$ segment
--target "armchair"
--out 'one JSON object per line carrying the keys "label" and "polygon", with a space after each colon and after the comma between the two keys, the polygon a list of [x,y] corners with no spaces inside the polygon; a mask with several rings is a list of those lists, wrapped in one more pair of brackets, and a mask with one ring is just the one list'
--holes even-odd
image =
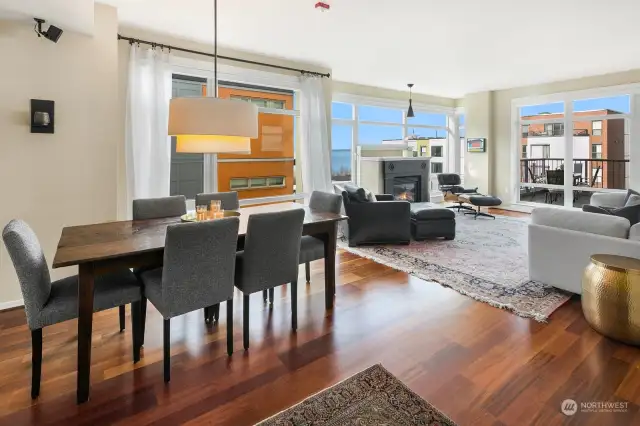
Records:
{"label": "armchair", "polygon": [[[477,194],[477,187],[472,189],[466,189],[461,186],[461,180],[460,175],[452,173],[441,173],[437,175],[439,189],[440,189],[446,197],[447,191],[453,195],[464,194]],[[463,205],[463,202],[457,201],[457,205],[448,206],[447,208],[458,209],[459,213],[461,209],[466,210],[475,211],[473,208]]]}
{"label": "armchair", "polygon": [[395,201],[392,195],[376,195],[377,201],[361,202],[356,197],[350,196],[349,190],[343,190],[342,195],[346,214],[349,218],[348,222],[349,232],[349,246],[355,246],[363,244],[389,243],[406,244],[410,243],[410,203],[406,201]]}

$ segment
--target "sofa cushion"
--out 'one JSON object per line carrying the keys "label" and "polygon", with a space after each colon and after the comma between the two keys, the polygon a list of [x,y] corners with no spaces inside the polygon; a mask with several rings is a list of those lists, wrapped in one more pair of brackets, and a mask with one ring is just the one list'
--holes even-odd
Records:
{"label": "sofa cushion", "polygon": [[627,205],[627,203],[631,197],[632,195],[640,196],[640,192],[636,191],[632,189],[629,189],[628,188],[626,197],[624,201],[624,205]]}
{"label": "sofa cushion", "polygon": [[629,221],[625,218],[609,215],[555,208],[535,208],[532,213],[531,222],[534,224],[564,229],[619,238],[627,238],[629,231],[630,225]]}
{"label": "sofa cushion", "polygon": [[610,208],[587,205],[584,205],[582,209],[585,212],[610,215],[621,217],[629,220],[631,226],[640,222],[640,196],[632,195],[627,203],[624,207],[616,208]]}
{"label": "sofa cushion", "polygon": [[366,191],[362,188],[354,186],[355,185],[345,184],[344,189],[347,193],[350,202],[360,203],[364,203],[369,202],[366,195]]}
{"label": "sofa cushion", "polygon": [[640,242],[640,223],[639,223],[635,225],[634,225],[630,228],[629,235],[629,239],[631,240],[635,240]]}

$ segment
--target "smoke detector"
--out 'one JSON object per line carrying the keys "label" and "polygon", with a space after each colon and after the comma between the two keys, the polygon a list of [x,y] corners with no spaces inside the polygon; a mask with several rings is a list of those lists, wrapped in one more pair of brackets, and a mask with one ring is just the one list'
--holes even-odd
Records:
{"label": "smoke detector", "polygon": [[330,10],[330,6],[328,0],[326,1],[320,1],[315,4],[315,8],[318,10],[320,10],[323,12],[329,11]]}

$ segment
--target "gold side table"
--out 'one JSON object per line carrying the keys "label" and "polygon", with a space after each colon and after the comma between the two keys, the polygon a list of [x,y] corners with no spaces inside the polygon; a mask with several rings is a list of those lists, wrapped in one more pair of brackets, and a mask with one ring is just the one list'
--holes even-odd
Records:
{"label": "gold side table", "polygon": [[622,256],[597,254],[590,257],[591,261],[585,270],[582,282],[582,309],[588,323],[598,332],[608,337],[633,345],[640,345],[640,259],[631,258]]}

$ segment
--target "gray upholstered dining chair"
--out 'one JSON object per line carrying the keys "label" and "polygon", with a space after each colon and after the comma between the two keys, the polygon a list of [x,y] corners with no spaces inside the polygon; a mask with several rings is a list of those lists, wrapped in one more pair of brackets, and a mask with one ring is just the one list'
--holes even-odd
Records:
{"label": "gray upholstered dining chair", "polygon": [[212,200],[221,200],[221,208],[225,210],[235,210],[239,209],[239,200],[238,193],[234,191],[230,192],[210,193],[205,193],[197,194],[195,202],[196,206],[203,205],[209,205]]}
{"label": "gray upholstered dining chair", "polygon": [[235,286],[243,292],[243,342],[245,351],[249,348],[249,318],[250,294],[272,289],[283,284],[291,283],[292,321],[292,329],[297,330],[297,283],[301,236],[305,213],[304,209],[294,209],[286,211],[270,213],[254,214],[249,217],[245,239],[244,251],[237,253],[236,262]]}
{"label": "gray upholstered dining chair", "polygon": [[143,296],[151,302],[164,318],[164,382],[170,382],[170,318],[227,301],[227,351],[230,356],[233,352],[233,302],[235,263],[238,235],[239,221],[237,217],[206,222],[178,224],[168,226],[166,236],[162,268],[146,271],[139,275],[144,287]]}
{"label": "gray upholstered dining chair", "polygon": [[[157,198],[137,199],[133,200],[132,207],[132,218],[134,221],[139,220],[147,220],[181,216],[187,213],[186,204],[186,197],[182,195],[171,196]],[[124,331],[125,323],[125,311],[124,306],[119,307],[120,323],[120,328]],[[142,329],[146,320],[146,299],[143,299],[142,308]],[[134,273],[137,277],[144,271],[152,268],[135,268]],[[144,344],[144,333],[141,337],[141,343]],[[162,265],[156,265],[157,268]]]}
{"label": "gray upholstered dining chair", "polygon": [[[42,328],[78,317],[78,275],[72,276],[52,282],[44,254],[36,235],[26,222],[19,220],[13,220],[4,227],[2,236],[18,277],[24,301],[27,322],[32,338],[32,374],[31,397],[35,399],[39,396],[42,358]],[[94,311],[96,312],[130,304],[132,308],[132,328],[134,363],[140,359],[140,334],[141,290],[137,278],[130,270],[125,269],[106,275],[97,275],[94,285]]]}
{"label": "gray upholstered dining chair", "polygon": [[[305,264],[306,278],[306,282],[310,283],[310,262],[324,258],[324,242],[312,236],[303,236],[301,240],[301,249],[299,262]],[[317,191],[313,191],[310,199],[309,208],[316,211],[340,214],[342,203],[342,197],[341,195]]]}

